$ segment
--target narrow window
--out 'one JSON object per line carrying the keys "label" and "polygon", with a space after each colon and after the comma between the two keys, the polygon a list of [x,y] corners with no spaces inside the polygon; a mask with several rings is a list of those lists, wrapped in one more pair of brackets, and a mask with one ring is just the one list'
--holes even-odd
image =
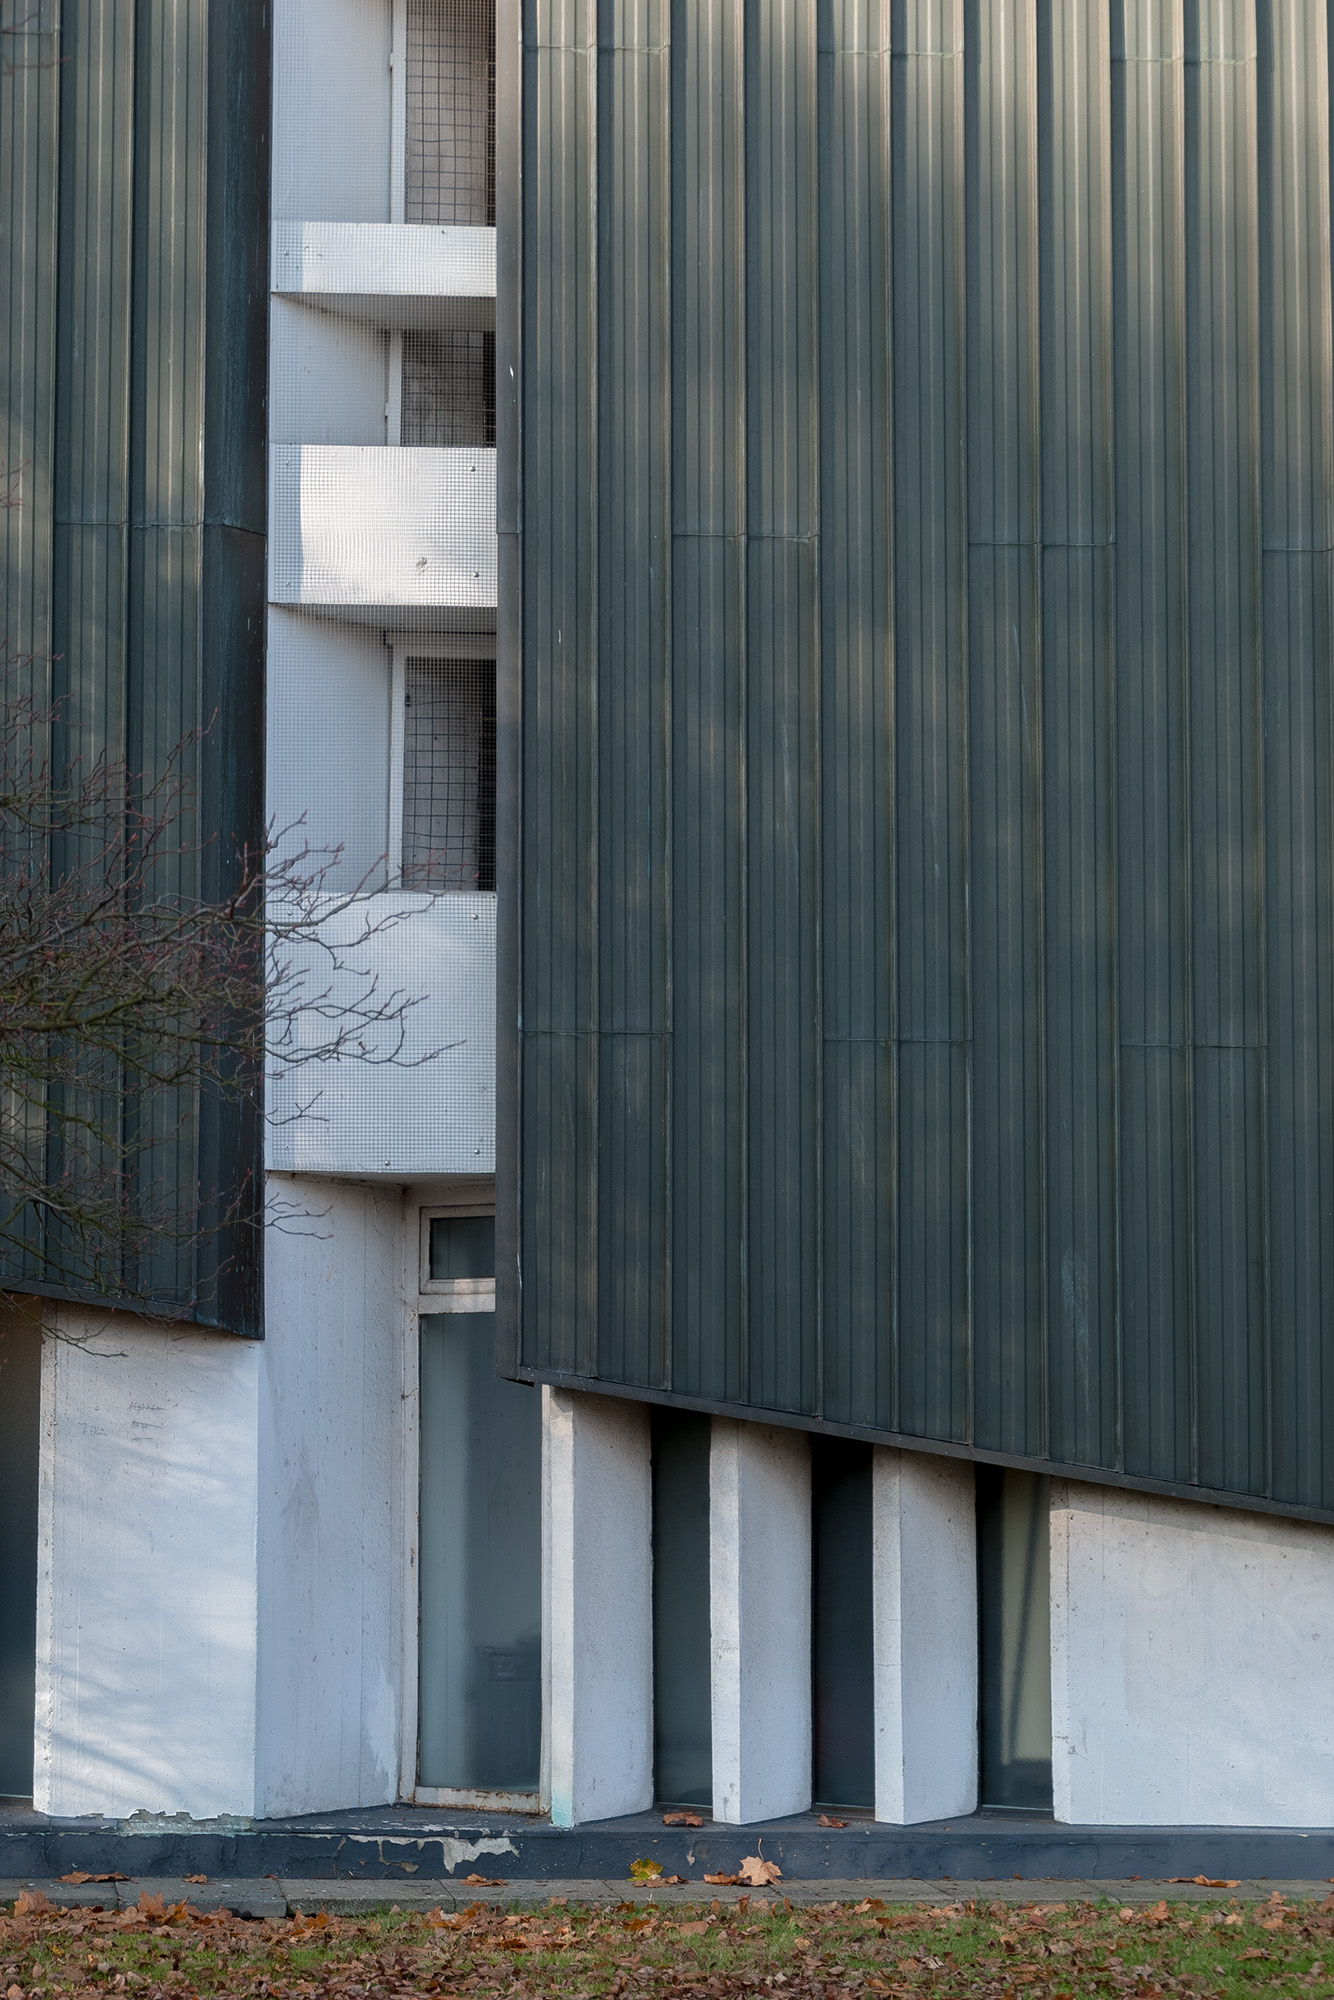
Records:
{"label": "narrow window", "polygon": [[813,1790],[817,1805],[871,1809],[874,1804],[874,1719],[872,1585],[872,1453],[870,1445],[833,1438],[811,1437],[813,1597]]}
{"label": "narrow window", "polygon": [[652,1414],[653,1593],[655,1722],[655,1790],[663,1804],[710,1808],[712,1801],[711,1728],[711,1644],[709,1598],[709,1418],[694,1413],[655,1408]]}
{"label": "narrow window", "polygon": [[980,1740],[980,1800],[983,1806],[1050,1812],[1052,1805],[1048,1478],[1017,1470],[977,1466],[979,1590]]}
{"label": "narrow window", "polygon": [[403,776],[402,883],[405,888],[435,891],[495,890],[496,776],[495,666],[490,661],[409,658],[405,664]]}
{"label": "narrow window", "polygon": [[30,1798],[33,1790],[33,1763],[38,1527],[38,1473],[41,1336],[39,1323],[14,1306],[0,1307],[0,1798]]}
{"label": "narrow window", "polygon": [[409,223],[494,226],[495,90],[495,0],[407,0],[405,218]]}
{"label": "narrow window", "polygon": [[462,449],[495,447],[495,340],[493,331],[456,328],[405,332],[403,347],[400,441],[402,445]]}
{"label": "narrow window", "polygon": [[539,1782],[541,1709],[540,1664],[540,1401],[535,1390],[497,1378],[494,1363],[494,1223],[490,1216],[432,1217],[423,1303],[440,1307],[420,1318],[420,1561],[419,1782],[422,1788],[467,1792],[536,1792]]}

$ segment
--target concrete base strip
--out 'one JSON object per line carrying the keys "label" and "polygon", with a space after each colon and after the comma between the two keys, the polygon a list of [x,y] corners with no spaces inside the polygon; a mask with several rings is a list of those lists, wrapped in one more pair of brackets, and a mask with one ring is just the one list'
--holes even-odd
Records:
{"label": "concrete base strip", "polygon": [[788,1902],[799,1907],[877,1898],[887,1904],[919,1904],[942,1908],[967,1902],[1047,1905],[1060,1902],[1099,1901],[1136,1905],[1160,1901],[1215,1903],[1262,1901],[1279,1891],[1287,1901],[1322,1900],[1332,1892],[1329,1882],[1250,1880],[1231,1888],[1156,1881],[994,1881],[844,1880],[795,1881],[768,1892],[693,1883],[676,1887],[616,1880],[520,1881],[482,1888],[449,1881],[402,1883],[330,1879],[238,1880],[192,1884],[164,1877],[126,1882],[75,1884],[46,1880],[0,1880],[0,1907],[11,1905],[23,1893],[41,1891],[54,1906],[132,1910],[141,1895],[160,1896],[167,1905],[184,1901],[205,1912],[223,1908],[249,1918],[283,1917],[297,1912],[355,1916],[394,1909],[406,1912],[453,1911],[484,1902],[513,1907],[541,1907],[553,1899],[579,1905],[735,1903],[748,1895],[751,1909]]}

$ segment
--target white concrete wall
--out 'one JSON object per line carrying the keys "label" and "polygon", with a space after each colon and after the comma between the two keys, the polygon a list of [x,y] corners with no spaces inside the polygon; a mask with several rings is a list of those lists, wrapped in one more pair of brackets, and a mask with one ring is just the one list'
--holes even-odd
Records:
{"label": "white concrete wall", "polygon": [[972,1464],[910,1452],[876,1449],[873,1467],[873,1589],[874,1593],[876,1819],[902,1825],[967,1813],[976,1808],[978,1789],[978,1677],[975,1495]]}
{"label": "white concrete wall", "polygon": [[391,0],[275,0],[273,34],[273,131],[272,206],[274,218],[366,222],[390,221]]}
{"label": "white concrete wall", "polygon": [[35,1801],[39,1810],[59,1815],[185,1812],[196,1817],[253,1813],[255,1800],[257,1422],[261,1353],[258,1344],[62,1306],[52,1313],[57,1335],[44,1346],[43,1369]]}
{"label": "white concrete wall", "polygon": [[269,437],[273,444],[386,447],[390,442],[385,408],[391,392],[389,335],[374,325],[276,297],[270,305]]}
{"label": "white concrete wall", "polygon": [[[359,901],[330,920],[349,966],[376,974],[379,995],[422,999],[404,1018],[401,1061],[379,1062],[354,1058],[308,1064],[274,1076],[270,1096],[275,1118],[268,1135],[268,1164],[274,1172],[414,1176],[494,1172],[495,984],[495,897],[478,891],[431,897],[395,891]],[[317,952],[309,951],[309,994],[344,990]],[[296,1039],[317,1047],[329,1037],[329,1022],[313,1017],[307,1030],[299,1019],[292,1025]],[[366,1037],[371,1053],[396,1047],[397,1030],[390,1025]],[[384,923],[387,927],[366,939],[366,926]]]}
{"label": "white concrete wall", "polygon": [[270,462],[270,601],[330,610],[355,606],[485,610],[497,604],[496,461],[495,450],[274,444]]}
{"label": "white concrete wall", "polygon": [[623,1399],[543,1388],[543,1786],[555,1825],[566,1826],[642,1810],[653,1802],[652,1577],[650,1440],[648,1406]]}
{"label": "white concrete wall", "polygon": [[271,287],[275,294],[352,300],[362,295],[388,300],[398,298],[495,298],[495,231],[493,227],[341,223],[314,220],[275,223],[272,235]]}
{"label": "white concrete wall", "polygon": [[1334,1823],[1334,1529],[1232,1510],[1069,1482],[1053,1482],[1051,1521],[1053,1780],[1056,1818],[1082,1824],[1329,1826]]}
{"label": "white concrete wall", "polygon": [[109,1313],[55,1308],[43,1358],[35,1797],[39,1809],[59,1815],[185,1813],[197,1818],[307,1812],[394,1800],[400,1774],[407,1533],[402,1457],[407,1261],[415,1256],[401,1189],[309,1182],[271,1185],[273,1211],[287,1214],[266,1237],[266,1341],[257,1344]]}
{"label": "white concrete wall", "polygon": [[717,1822],[738,1824],[801,1811],[810,1805],[812,1781],[811,1646],[811,1503],[809,1438],[799,1430],[715,1418],[710,1434],[710,1599],[712,1662],[713,1813]]}
{"label": "white concrete wall", "polygon": [[265,1259],[266,1339],[260,1352],[259,1429],[257,1812],[273,1815],[388,1802],[397,1796],[400,1767],[406,1541],[402,1460],[407,1260],[413,1253],[401,1189],[306,1181],[271,1183],[271,1202],[305,1211],[268,1231]]}
{"label": "white concrete wall", "polygon": [[392,672],[390,652],[378,632],[272,608],[269,614],[266,781],[268,818],[276,831],[292,829],[286,848],[321,850],[311,864],[330,868],[324,882],[330,890],[384,889],[389,845],[389,785]]}

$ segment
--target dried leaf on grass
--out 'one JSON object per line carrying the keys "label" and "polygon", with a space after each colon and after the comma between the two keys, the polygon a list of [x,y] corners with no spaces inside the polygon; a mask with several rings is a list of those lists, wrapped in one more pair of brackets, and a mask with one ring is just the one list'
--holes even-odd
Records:
{"label": "dried leaf on grass", "polygon": [[498,1893],[451,1914],[399,1912],[343,1919],[319,1915],[251,1921],[148,1897],[121,1912],[54,1907],[33,1889],[11,1917],[0,1907],[0,2000],[209,2000],[851,2000],[852,1995],[906,2000],[1037,2000],[1222,2000],[1265,1990],[1268,2000],[1295,2000],[1334,1989],[1317,1982],[1334,1953],[1334,1914],[1313,1903],[1233,1904],[1229,1912],[1177,1903],[1123,1909],[1102,1901],[1019,1905],[961,1900],[948,1905],[886,1907],[877,1896],[795,1910],[769,1882],[767,1896],[748,1883],[733,1904],[715,1903],[712,1913],[665,1909],[646,1892],[614,1909],[550,1904],[509,1910]]}
{"label": "dried leaf on grass", "polygon": [[758,1855],[743,1857],[738,1873],[738,1880],[742,1885],[750,1887],[765,1887],[781,1879],[782,1871],[778,1866]]}

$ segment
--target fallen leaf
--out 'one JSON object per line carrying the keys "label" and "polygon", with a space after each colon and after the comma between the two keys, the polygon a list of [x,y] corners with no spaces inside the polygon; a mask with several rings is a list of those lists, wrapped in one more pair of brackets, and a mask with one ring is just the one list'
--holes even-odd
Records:
{"label": "fallen leaf", "polygon": [[1238,1956],[1242,1961],[1253,1960],[1267,1959],[1271,1954],[1260,1948],[1253,1947],[1243,1950]]}
{"label": "fallen leaf", "polygon": [[60,1877],[62,1882],[78,1885],[89,1883],[109,1883],[131,1880],[129,1876],[119,1872],[97,1873],[76,1870]]}
{"label": "fallen leaf", "polygon": [[695,1828],[702,1827],[704,1822],[700,1815],[686,1811],[668,1812],[663,1815],[663,1825],[668,1826],[683,1826]]}
{"label": "fallen leaf", "polygon": [[1202,1875],[1197,1875],[1193,1877],[1184,1877],[1166,1878],[1170,1883],[1179,1884],[1190,1884],[1201,1886],[1233,1888],[1239,1886],[1239,1881],[1235,1879],[1228,1880],[1212,1878],[1208,1878]]}
{"label": "fallen leaf", "polygon": [[137,1906],[138,1910],[143,1916],[164,1920],[167,1915],[167,1908],[161,1894],[150,1894],[146,1891],[141,1893]]}
{"label": "fallen leaf", "polygon": [[15,1903],[15,1916],[29,1914],[44,1914],[52,1911],[54,1906],[50,1902],[45,1893],[39,1890],[21,1892]]}
{"label": "fallen leaf", "polygon": [[202,1885],[207,1883],[208,1879],[207,1874],[190,1874],[182,1878],[184,1882],[196,1885]]}
{"label": "fallen leaf", "polygon": [[846,1819],[832,1817],[822,1813],[817,1822],[820,1827],[844,1829],[849,1823]]}
{"label": "fallen leaf", "polygon": [[702,1879],[708,1884],[722,1886],[738,1886],[740,1879],[738,1875],[722,1873],[712,1874],[706,1873]]}
{"label": "fallen leaf", "polygon": [[673,1874],[661,1877],[661,1881],[665,1884],[670,1885],[686,1885],[691,1879],[678,1874]]}
{"label": "fallen leaf", "polygon": [[710,1927],[710,1920],[706,1918],[685,1923],[678,1926],[678,1932],[682,1935],[699,1935],[708,1931]]}
{"label": "fallen leaf", "polygon": [[489,1878],[477,1873],[471,1873],[462,1879],[465,1886],[506,1886],[506,1878]]}
{"label": "fallen leaf", "polygon": [[642,1857],[631,1861],[629,1875],[631,1880],[642,1882],[656,1881],[662,1876],[662,1867],[660,1863],[651,1859]]}
{"label": "fallen leaf", "polygon": [[782,1871],[778,1866],[759,1855],[743,1857],[738,1873],[738,1882],[748,1887],[765,1887],[781,1879]]}

